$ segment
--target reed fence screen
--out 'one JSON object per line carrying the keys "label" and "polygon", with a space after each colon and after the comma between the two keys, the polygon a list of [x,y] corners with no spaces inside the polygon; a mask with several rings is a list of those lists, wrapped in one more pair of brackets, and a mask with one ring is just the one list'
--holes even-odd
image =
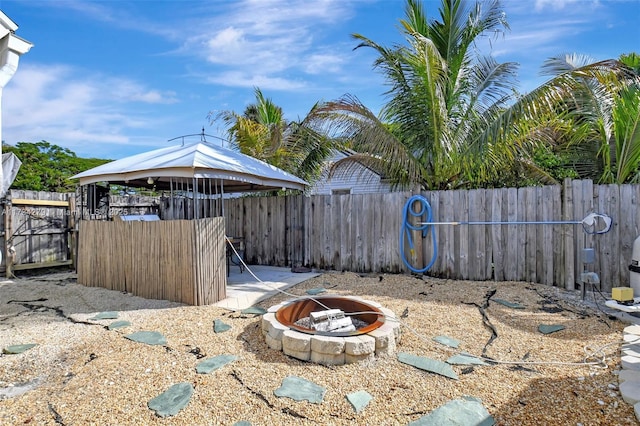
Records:
{"label": "reed fence screen", "polygon": [[79,243],[77,267],[77,280],[80,284],[131,293],[144,298],[168,300],[193,305],[206,305],[216,303],[226,297],[226,257],[224,233],[224,219],[219,217],[194,220],[140,221],[123,221],[116,218],[112,221],[84,220],[79,223]]}

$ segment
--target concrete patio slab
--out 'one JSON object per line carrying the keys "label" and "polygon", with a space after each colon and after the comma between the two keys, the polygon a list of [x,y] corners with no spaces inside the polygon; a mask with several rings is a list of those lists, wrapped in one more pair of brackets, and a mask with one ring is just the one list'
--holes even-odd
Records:
{"label": "concrete patio slab", "polygon": [[279,292],[319,275],[321,274],[315,272],[303,273],[293,273],[290,268],[267,266],[249,265],[249,268],[258,279],[257,279],[247,270],[243,270],[242,274],[237,266],[231,266],[226,289],[227,298],[214,304],[217,306],[232,310],[241,310],[252,306],[261,301],[273,296]]}

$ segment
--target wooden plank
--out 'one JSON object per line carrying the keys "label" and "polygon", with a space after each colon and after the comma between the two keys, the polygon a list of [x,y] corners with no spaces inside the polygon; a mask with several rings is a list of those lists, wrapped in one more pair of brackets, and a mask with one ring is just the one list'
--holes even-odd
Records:
{"label": "wooden plank", "polygon": [[[479,274],[480,236],[483,229],[483,225],[468,225],[469,240],[468,273],[467,278],[473,280],[480,280]],[[469,212],[468,221],[481,221],[479,206],[479,190],[468,190]]]}
{"label": "wooden plank", "polygon": [[368,208],[371,212],[369,216],[370,224],[368,244],[369,248],[371,268],[370,270],[375,273],[382,272],[383,268],[384,249],[383,247],[385,243],[384,239],[382,214],[373,210],[380,210],[380,206],[382,206],[382,194],[371,194],[371,196],[366,198],[369,208]]}
{"label": "wooden plank", "polygon": [[[622,229],[619,223],[613,223],[609,232],[605,234],[598,234],[592,236],[596,256],[596,260],[594,271],[600,274],[601,290],[609,292],[612,287],[616,287],[620,285],[620,269],[626,270],[628,274],[628,264],[623,265],[622,261],[623,257],[620,251],[622,235],[621,233]],[[620,189],[620,185],[601,185],[593,187],[597,200],[596,213],[611,211],[616,212],[621,210],[619,193]]]}
{"label": "wooden plank", "polygon": [[[439,256],[442,260],[442,264],[441,274],[447,278],[452,278],[456,276],[457,256],[455,249],[455,241],[454,226],[448,225],[442,226],[433,226],[434,229],[437,233],[437,237]],[[453,220],[455,207],[454,195],[455,191],[440,191],[439,197],[441,206],[439,215],[437,218],[438,221],[448,221]]]}
{"label": "wooden plank", "polygon": [[[514,236],[515,246],[513,247],[515,255],[513,259],[516,271],[515,280],[520,281],[527,281],[526,250],[527,237],[525,225],[516,225]],[[517,216],[512,220],[515,222],[525,221],[527,219],[526,206],[526,196],[525,188],[517,188],[517,198],[515,211]]]}
{"label": "wooden plank", "polygon": [[[566,224],[568,225],[562,225],[564,238],[563,246],[564,250],[563,256],[564,266],[563,270],[565,271],[563,285],[568,290],[574,290],[575,286],[576,272],[574,259],[575,255],[575,246],[574,242],[575,226]],[[573,185],[571,179],[565,179],[563,183],[563,204],[562,221],[568,221],[573,220],[574,201],[573,198]]]}
{"label": "wooden plank", "polygon": [[[636,185],[621,185],[619,189],[620,208],[618,212],[614,213],[610,211],[604,210],[600,212],[611,216],[614,222],[619,226],[620,240],[618,246],[619,260],[620,264],[616,281],[620,286],[630,286],[630,275],[628,267],[631,263],[632,257],[633,243],[640,230],[640,211],[638,208],[638,201],[639,197],[638,190],[640,187]],[[619,219],[624,217],[624,221]]]}
{"label": "wooden plank", "polygon": [[328,231],[327,236],[329,239],[329,257],[333,270],[342,271],[342,261],[341,240],[343,220],[342,201],[343,195],[330,195],[331,202],[330,205],[330,224],[331,228],[326,231]]}
{"label": "wooden plank", "polygon": [[[562,261],[564,252],[563,247],[564,242],[563,229],[562,225],[554,225],[549,227],[551,234],[552,245],[550,265],[548,266],[551,270],[548,276],[551,280],[547,285],[564,286],[564,262]],[[547,201],[550,205],[549,210],[549,218],[553,221],[562,221],[562,186],[556,185],[550,187]]]}
{"label": "wooden plank", "polygon": [[[443,261],[441,256],[437,252],[437,247],[434,248],[433,237],[430,233],[423,240],[422,237],[422,232],[418,233],[415,233],[415,237],[422,240],[423,249],[422,248],[423,257],[422,268],[426,268],[432,261],[434,262],[432,266],[429,270],[439,275],[441,273]],[[442,216],[440,210],[440,199],[441,191],[431,191],[427,199],[432,211],[432,221]],[[432,231],[435,232],[436,243],[438,236],[438,230],[433,227]],[[424,216],[419,219],[421,222],[426,220],[427,216]]]}
{"label": "wooden plank", "polygon": [[359,219],[356,220],[355,239],[355,272],[366,272],[370,271],[367,256],[368,254],[366,240],[368,236],[367,231],[370,218],[371,212],[366,210],[365,199],[366,195],[359,194],[354,196],[354,210],[353,215]]}
{"label": "wooden plank", "polygon": [[12,270],[16,271],[19,270],[27,270],[43,268],[48,268],[64,266],[69,266],[73,265],[73,261],[69,260],[64,261],[58,261],[38,263],[18,264],[12,266]]}
{"label": "wooden plank", "polygon": [[[456,279],[469,279],[469,249],[469,226],[463,225],[461,226],[455,226],[454,237],[456,241],[456,246],[457,258],[458,258]],[[469,190],[460,190],[456,191],[455,204],[457,208],[454,212],[454,221],[463,222],[469,222]]]}
{"label": "wooden plank", "polygon": [[14,205],[39,206],[48,206],[65,207],[69,208],[69,202],[65,200],[63,201],[57,200],[35,199],[12,198],[11,202]]}
{"label": "wooden plank", "polygon": [[341,197],[341,202],[342,218],[340,242],[341,260],[340,271],[349,271],[353,260],[352,230],[354,217],[352,211],[352,197],[349,193]]}
{"label": "wooden plank", "polygon": [[[505,253],[504,246],[503,234],[506,229],[506,226],[492,226],[490,230],[491,248],[491,260],[493,268],[492,278],[497,281],[504,281],[505,258],[504,260]],[[502,222],[503,204],[503,198],[506,194],[505,189],[493,189],[491,195],[491,203],[489,213],[491,222]]]}

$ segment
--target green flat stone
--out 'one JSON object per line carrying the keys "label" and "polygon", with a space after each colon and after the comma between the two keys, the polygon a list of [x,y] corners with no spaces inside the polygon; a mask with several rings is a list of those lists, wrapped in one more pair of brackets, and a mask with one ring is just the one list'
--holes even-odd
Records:
{"label": "green flat stone", "polygon": [[244,421],[239,421],[233,424],[233,426],[251,426],[251,422],[242,420]]}
{"label": "green flat stone", "polygon": [[458,377],[449,364],[436,360],[425,357],[421,357],[405,353],[398,353],[397,357],[400,362],[413,366],[419,369],[438,374],[453,379],[457,380]]}
{"label": "green flat stone", "polygon": [[327,389],[314,383],[302,378],[294,376],[288,376],[283,381],[280,388],[275,390],[274,394],[279,397],[288,397],[297,401],[307,400],[312,403],[321,403]]}
{"label": "green flat stone", "polygon": [[236,360],[237,360],[237,356],[231,355],[221,355],[204,360],[197,364],[196,369],[197,373],[203,374],[207,374],[213,371],[218,369],[227,364]]}
{"label": "green flat stone", "polygon": [[544,324],[540,324],[537,330],[543,334],[549,334],[565,329],[565,326],[557,324],[549,324],[551,325]]}
{"label": "green flat stone", "polygon": [[231,325],[229,325],[218,319],[214,320],[214,332],[216,333],[220,333],[225,332],[231,329]]}
{"label": "green flat stone", "polygon": [[433,338],[433,340],[444,345],[454,348],[456,348],[459,346],[460,342],[456,339],[441,335],[442,336],[437,336]]}
{"label": "green flat stone", "polygon": [[357,414],[359,414],[369,403],[373,398],[369,393],[363,390],[351,393],[346,396],[347,400],[350,402]]}
{"label": "green flat stone", "polygon": [[172,386],[163,393],[148,402],[148,407],[160,417],[174,416],[183,408],[188,404],[193,394],[194,389],[191,383],[180,383]]}
{"label": "green flat stone", "polygon": [[434,410],[430,413],[408,424],[411,426],[429,426],[456,425],[491,426],[495,424],[495,421],[480,401],[466,399],[464,400],[452,400]]}
{"label": "green flat stone", "polygon": [[523,309],[526,307],[517,303],[511,302],[501,299],[493,298],[491,300],[502,305],[515,309]]}
{"label": "green flat stone", "polygon": [[131,325],[132,324],[128,321],[115,321],[108,325],[107,328],[110,330],[127,327]]}
{"label": "green flat stone", "polygon": [[242,310],[241,313],[244,314],[264,315],[267,311],[267,310],[261,307],[255,306],[253,306]]}
{"label": "green flat stone", "polygon": [[167,342],[166,338],[159,332],[151,331],[139,331],[123,337],[136,342],[143,343],[151,345],[165,345]]}
{"label": "green flat stone", "polygon": [[97,314],[93,317],[88,319],[90,320],[94,320],[113,319],[117,319],[118,317],[118,312],[112,311],[108,311],[106,312],[102,312]]}
{"label": "green flat stone", "polygon": [[447,363],[453,365],[489,365],[479,358],[469,354],[461,353],[453,356],[446,360]]}
{"label": "green flat stone", "polygon": [[314,289],[310,289],[306,290],[306,293],[310,295],[315,295],[326,292],[326,289],[324,288],[312,288]]}
{"label": "green flat stone", "polygon": [[17,345],[11,345],[4,348],[3,351],[4,354],[19,354],[24,352],[36,346],[38,344],[19,344]]}

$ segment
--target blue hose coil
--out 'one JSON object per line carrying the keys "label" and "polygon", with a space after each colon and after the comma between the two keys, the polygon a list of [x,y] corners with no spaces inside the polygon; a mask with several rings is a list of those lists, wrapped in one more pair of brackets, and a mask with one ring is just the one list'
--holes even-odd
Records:
{"label": "blue hose coil", "polygon": [[[400,239],[399,244],[401,257],[405,265],[414,273],[423,273],[429,270],[433,265],[437,257],[437,244],[435,230],[432,224],[433,220],[431,207],[427,199],[420,195],[415,195],[408,199],[403,208],[403,219],[400,234]],[[405,244],[405,240],[408,242],[411,252],[414,253],[414,245],[412,235],[412,231],[422,231],[422,238],[426,238],[427,234],[431,233],[432,245],[433,248],[432,257],[428,265],[423,268],[418,269],[411,265],[406,257],[404,248]],[[424,218],[420,221],[423,225],[416,226],[412,225],[410,220],[412,216]],[[416,212],[413,208],[415,202],[420,202],[420,209]]]}

